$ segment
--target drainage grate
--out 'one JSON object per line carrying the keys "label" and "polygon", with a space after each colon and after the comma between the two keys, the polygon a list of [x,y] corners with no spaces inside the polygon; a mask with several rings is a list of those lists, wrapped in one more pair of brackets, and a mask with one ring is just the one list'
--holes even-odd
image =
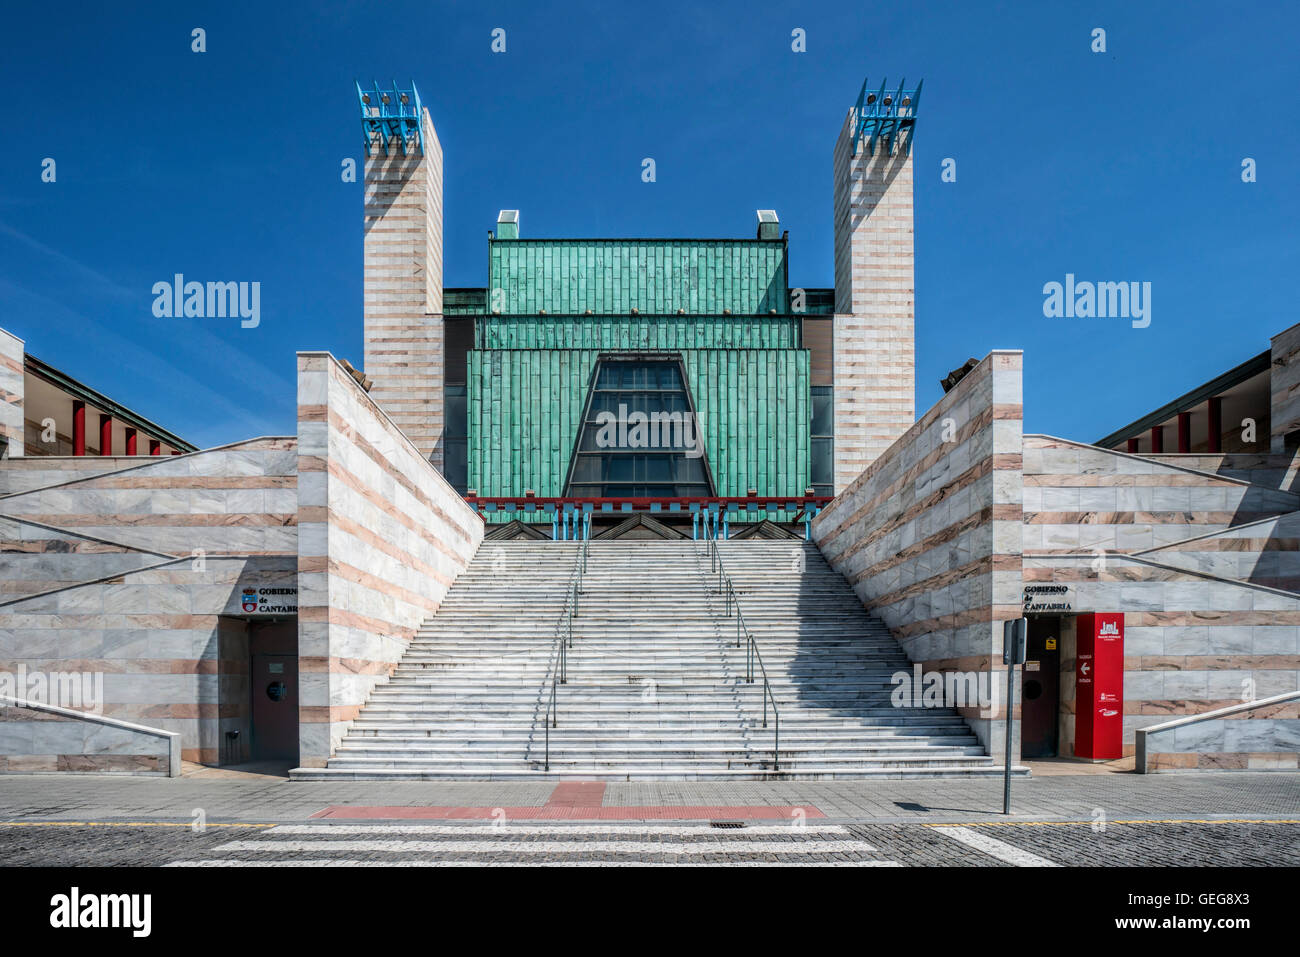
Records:
{"label": "drainage grate", "polygon": [[728,829],[737,829],[745,827],[745,823],[741,821],[710,821],[709,824],[711,828]]}

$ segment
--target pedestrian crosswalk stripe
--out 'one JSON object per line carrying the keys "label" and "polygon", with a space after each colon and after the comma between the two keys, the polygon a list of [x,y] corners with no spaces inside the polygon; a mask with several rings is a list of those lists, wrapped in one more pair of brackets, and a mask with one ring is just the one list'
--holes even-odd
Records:
{"label": "pedestrian crosswalk stripe", "polygon": [[707,854],[747,855],[758,854],[828,854],[873,853],[876,848],[864,842],[848,840],[780,841],[725,841],[669,842],[652,840],[530,841],[521,842],[440,840],[436,841],[406,840],[328,840],[303,841],[268,838],[261,840],[232,841],[215,847],[216,851],[293,853],[335,851],[394,853],[505,853],[521,855],[568,853],[622,853],[692,855]]}
{"label": "pedestrian crosswalk stripe", "polygon": [[[400,834],[409,835],[550,835],[581,836],[608,834],[662,834],[680,836],[703,835],[719,837],[720,829],[707,825],[654,825],[652,832],[644,825],[566,825],[530,824],[360,825],[319,824],[315,825],[278,825],[266,833],[270,835],[314,835],[323,836]],[[729,832],[738,837],[763,836],[848,835],[847,827],[836,825],[750,825],[749,826]]]}
{"label": "pedestrian crosswalk stripe", "polygon": [[1017,866],[1058,867],[1055,862],[990,837],[976,830],[965,827],[945,827],[934,829],[938,833],[943,834],[966,845],[1005,862]]}
{"label": "pedestrian crosswalk stripe", "polygon": [[[229,859],[178,861],[165,865],[171,867],[449,867],[517,867],[521,866],[568,867],[707,867],[717,863],[695,861],[675,862],[624,860],[593,861],[589,860],[516,861],[428,858],[356,859],[305,858],[294,860],[278,860],[274,861]],[[900,867],[897,862],[884,860],[828,861],[781,861],[729,860],[726,866],[758,867]]]}

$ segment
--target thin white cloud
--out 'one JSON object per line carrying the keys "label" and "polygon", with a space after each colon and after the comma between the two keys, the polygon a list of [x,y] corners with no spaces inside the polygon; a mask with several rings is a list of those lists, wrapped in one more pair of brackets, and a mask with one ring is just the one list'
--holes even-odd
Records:
{"label": "thin white cloud", "polygon": [[[247,406],[232,400],[232,395],[249,395],[246,389],[224,393],[213,389],[186,373],[180,364],[141,347],[140,340],[118,334],[101,323],[96,323],[47,296],[0,277],[0,293],[13,304],[22,296],[39,306],[39,313],[54,323],[50,330],[60,336],[67,332],[56,327],[70,323],[96,347],[129,365],[133,372],[152,382],[169,401],[158,408],[136,408],[139,413],[187,439],[197,438],[186,433],[222,434],[224,441],[282,432],[255,406]],[[58,357],[38,345],[32,353],[59,366]],[[211,419],[215,416],[229,426],[214,428]],[[92,381],[86,383],[107,393],[111,391]],[[177,420],[188,421],[190,426],[176,424]],[[201,417],[204,421],[196,427],[193,423]],[[236,381],[242,386],[245,381],[242,376]]]}
{"label": "thin white cloud", "polygon": [[[250,350],[236,348],[204,327],[203,320],[158,320],[152,314],[153,295],[151,289],[131,289],[60,251],[0,221],[0,233],[15,239],[90,281],[97,290],[118,300],[139,302],[142,310],[141,322],[157,323],[153,337],[132,342],[132,353],[146,352],[163,361],[175,364],[175,352],[182,352],[204,364],[222,364],[239,370],[242,388],[279,401],[286,393],[295,394],[296,384],[257,361]],[[163,339],[172,351],[168,357],[151,351],[147,343]],[[59,304],[70,315],[83,318],[65,304]],[[44,302],[54,302],[47,297],[40,296]],[[171,281],[170,273],[165,279]]]}

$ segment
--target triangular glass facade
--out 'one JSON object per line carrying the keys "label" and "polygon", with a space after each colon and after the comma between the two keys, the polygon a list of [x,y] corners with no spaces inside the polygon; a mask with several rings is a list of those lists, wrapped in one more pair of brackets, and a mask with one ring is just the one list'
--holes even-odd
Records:
{"label": "triangular glass facade", "polygon": [[592,380],[564,494],[573,497],[702,497],[714,494],[707,459],[680,361],[674,357],[600,358]]}

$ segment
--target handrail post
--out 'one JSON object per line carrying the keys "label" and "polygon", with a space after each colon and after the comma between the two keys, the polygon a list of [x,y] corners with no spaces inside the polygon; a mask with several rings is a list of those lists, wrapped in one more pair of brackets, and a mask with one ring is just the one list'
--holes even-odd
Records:
{"label": "handrail post", "polygon": [[[579,598],[583,574],[586,570],[587,542],[585,536],[575,559],[575,565],[561,614],[561,621],[557,622],[555,643],[559,645],[551,680],[550,704],[544,720],[544,771],[549,771],[549,733],[551,728],[558,726],[558,684],[567,684],[567,653],[573,643],[573,616],[579,613]],[[583,519],[585,527],[579,526],[577,515],[574,519],[575,534],[581,531],[589,532],[589,515]],[[561,631],[561,624],[566,629]]]}
{"label": "handrail post", "polygon": [[733,613],[732,602],[736,620],[736,640],[735,647],[739,648],[743,639],[745,643],[745,684],[755,684],[755,661],[761,671],[763,680],[761,686],[763,712],[762,727],[768,728],[768,705],[770,699],[774,734],[772,769],[780,771],[779,754],[780,745],[779,734],[779,709],[764,665],[760,657],[756,641],[744,620],[734,582],[725,572],[716,535],[709,539],[711,566],[711,571],[716,570],[718,577],[718,589],[724,599],[725,616],[729,617]]}
{"label": "handrail post", "polygon": [[774,771],[779,771],[779,714],[775,708],[775,702],[773,702],[774,722],[774,754],[773,767]]}

